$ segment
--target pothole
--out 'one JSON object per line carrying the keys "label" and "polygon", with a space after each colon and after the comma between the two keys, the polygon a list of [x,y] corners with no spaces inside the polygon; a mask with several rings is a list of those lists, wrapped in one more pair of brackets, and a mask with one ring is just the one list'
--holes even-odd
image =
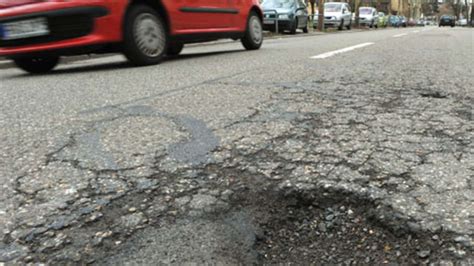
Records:
{"label": "pothole", "polygon": [[101,264],[125,264],[129,263],[146,264],[160,263],[187,264],[191,263],[204,264],[304,264],[308,263],[349,265],[394,263],[403,265],[412,264],[428,264],[432,262],[446,262],[469,261],[469,251],[448,239],[453,239],[444,233],[433,234],[425,233],[414,234],[395,230],[376,219],[380,213],[374,203],[357,198],[350,194],[319,191],[304,192],[288,191],[267,188],[252,190],[242,187],[234,189],[235,193],[229,198],[229,207],[224,211],[207,211],[198,216],[183,215],[170,220],[164,217],[157,223],[149,226],[135,234],[115,250],[108,249],[105,254],[95,253],[101,258],[95,261]]}
{"label": "pothole", "polygon": [[423,233],[415,234],[399,231],[380,222],[377,218],[376,206],[370,202],[354,198],[350,195],[330,194],[319,191],[301,194],[296,192],[285,194],[268,192],[246,193],[237,196],[234,200],[240,206],[251,214],[255,228],[258,228],[259,232],[255,248],[260,255],[261,263],[268,264],[289,264],[312,263],[354,265],[374,263],[420,264],[465,258],[462,254],[470,252],[448,242],[448,235]]}

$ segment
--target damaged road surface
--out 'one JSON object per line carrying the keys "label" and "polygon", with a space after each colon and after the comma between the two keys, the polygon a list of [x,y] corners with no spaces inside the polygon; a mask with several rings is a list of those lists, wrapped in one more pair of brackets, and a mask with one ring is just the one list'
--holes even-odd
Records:
{"label": "damaged road surface", "polygon": [[[328,35],[267,41],[261,51],[241,54],[238,42],[186,48],[183,55],[153,67],[130,68],[117,56],[67,64],[48,76],[25,76],[13,68],[0,72],[0,263],[24,264],[28,263],[122,265],[203,263],[218,264],[385,264],[473,265],[474,171],[473,75],[464,71],[473,61],[471,29],[432,29],[406,35],[403,46],[392,46],[392,35],[407,29]],[[374,45],[324,59],[313,59],[309,57],[369,41]],[[402,64],[389,63],[395,54]]]}

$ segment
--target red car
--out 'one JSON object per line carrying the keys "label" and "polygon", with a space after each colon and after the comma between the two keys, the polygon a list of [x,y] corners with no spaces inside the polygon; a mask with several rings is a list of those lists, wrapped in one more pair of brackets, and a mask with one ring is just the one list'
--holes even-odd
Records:
{"label": "red car", "polygon": [[262,12],[258,0],[0,0],[0,56],[12,59],[19,68],[31,73],[43,73],[52,70],[58,63],[61,56],[95,53],[122,52],[134,65],[149,65],[159,63],[165,55],[176,55],[180,53],[185,43],[205,42],[223,38],[241,39],[243,46],[249,50],[259,49],[263,42],[262,23]]}

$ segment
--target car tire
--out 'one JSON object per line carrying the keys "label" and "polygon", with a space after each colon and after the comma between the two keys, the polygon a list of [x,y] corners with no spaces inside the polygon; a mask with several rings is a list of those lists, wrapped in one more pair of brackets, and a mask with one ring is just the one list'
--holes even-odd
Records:
{"label": "car tire", "polygon": [[167,55],[170,56],[175,56],[179,55],[182,51],[184,47],[184,44],[182,43],[172,43],[174,44],[170,44],[167,49]]}
{"label": "car tire", "polygon": [[348,30],[351,30],[352,24],[352,20],[347,27],[346,25],[346,29]]}
{"label": "car tire", "polygon": [[43,74],[49,72],[55,68],[58,65],[59,61],[59,57],[57,56],[51,56],[49,57],[25,57],[17,58],[13,60],[15,65],[19,68],[29,73],[34,74]]}
{"label": "car tire", "polygon": [[242,44],[245,48],[247,50],[256,50],[260,48],[263,42],[263,29],[262,22],[260,18],[256,12],[252,11],[249,15],[248,19],[247,20],[247,28],[243,38],[241,40]]}
{"label": "car tire", "polygon": [[134,65],[141,66],[151,65],[160,63],[168,50],[168,36],[165,25],[162,18],[160,16],[154,9],[146,5],[132,5],[126,15],[124,30],[123,52],[127,59]]}
{"label": "car tire", "polygon": [[340,31],[343,30],[344,24],[344,20],[341,20],[341,24],[338,26],[338,30]]}

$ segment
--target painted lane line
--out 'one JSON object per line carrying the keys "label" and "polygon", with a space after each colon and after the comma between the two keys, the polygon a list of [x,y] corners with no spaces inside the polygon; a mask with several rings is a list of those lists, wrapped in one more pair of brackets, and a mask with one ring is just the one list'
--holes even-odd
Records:
{"label": "painted lane line", "polygon": [[419,30],[415,30],[415,31],[412,32],[414,33],[419,33],[420,31]]}
{"label": "painted lane line", "polygon": [[359,45],[352,46],[338,50],[333,51],[310,57],[312,59],[323,59],[339,54],[351,51],[357,49],[372,45],[375,43],[371,42],[366,42],[368,43],[357,44]]}
{"label": "painted lane line", "polygon": [[396,38],[408,35],[407,33],[402,33],[404,34],[400,34],[392,36],[392,37]]}

